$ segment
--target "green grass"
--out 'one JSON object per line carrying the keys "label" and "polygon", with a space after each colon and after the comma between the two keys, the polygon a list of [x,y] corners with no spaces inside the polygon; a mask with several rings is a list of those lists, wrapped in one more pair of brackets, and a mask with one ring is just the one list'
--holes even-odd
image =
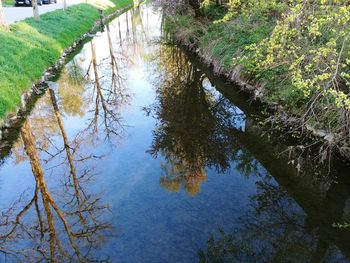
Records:
{"label": "green grass", "polygon": [[210,24],[205,35],[200,40],[199,47],[206,50],[213,56],[215,60],[220,61],[220,63],[227,71],[234,66],[233,58],[245,51],[245,47],[255,43],[258,43],[268,36],[273,29],[275,24],[264,19],[258,18],[258,21],[251,22],[252,18],[240,17],[226,23]]}
{"label": "green grass", "polygon": [[[249,53],[246,47],[253,44],[257,44],[269,37],[276,24],[276,17],[270,16],[259,10],[248,16],[243,14],[237,15],[226,21],[221,19],[227,14],[227,9],[213,4],[203,8],[204,17],[200,19],[196,19],[193,14],[177,14],[166,18],[164,30],[168,33],[175,34],[177,39],[185,43],[193,44],[200,49],[202,53],[206,57],[213,61],[224,70],[229,71],[236,66],[237,61],[233,59]],[[283,90],[279,85],[275,85],[275,82],[282,82],[277,77],[284,73],[285,68],[278,68],[270,72],[264,72],[264,77],[268,79],[269,97],[264,98],[265,102],[273,105],[283,97],[287,102],[295,100],[299,95],[297,92],[290,92],[290,83],[285,83]],[[246,60],[247,64],[241,64],[244,70],[242,73],[246,75],[253,83],[257,76],[249,75],[250,62]],[[284,9],[281,7],[280,13]]]}
{"label": "green grass", "polygon": [[106,14],[112,13],[113,11],[117,9],[121,9],[127,6],[132,3],[133,3],[133,0],[112,0],[112,1],[114,4],[115,5],[114,8],[110,8],[106,10]]}
{"label": "green grass", "polygon": [[[54,64],[59,58],[63,50],[71,45],[80,36],[91,29],[95,21],[100,17],[96,6],[89,4],[80,4],[70,7],[65,11],[59,10],[42,15],[40,21],[36,21],[29,19],[11,25],[10,32],[0,31],[0,119],[4,118],[8,112],[15,111],[20,102],[21,94],[29,89],[34,82],[40,78],[46,68]],[[126,6],[132,3],[132,0],[115,0],[115,7],[109,1],[106,9],[106,14]],[[101,1],[96,3],[100,6],[105,3]]]}
{"label": "green grass", "polygon": [[165,27],[165,31],[185,38],[186,42],[194,44],[204,51],[206,55],[211,57],[217,62],[226,70],[231,69],[234,65],[233,58],[245,51],[245,47],[255,43],[258,43],[269,36],[275,26],[275,20],[268,20],[262,16],[239,16],[226,22],[213,22],[222,19],[227,11],[225,8],[212,5],[204,9],[205,18],[199,21],[192,15],[176,15],[166,20]]}
{"label": "green grass", "polygon": [[3,0],[2,2],[3,6],[14,6],[14,0]]}
{"label": "green grass", "polygon": [[[218,65],[228,72],[236,65],[235,58],[243,54],[247,56],[248,52],[245,47],[259,43],[269,36],[275,27],[276,19],[267,19],[263,15],[249,16],[241,15],[224,22],[213,22],[225,16],[226,10],[212,5],[208,9],[204,10],[205,18],[200,21],[190,14],[182,15],[176,15],[167,19],[164,28],[168,33],[175,34],[187,43],[195,44],[202,52],[207,57],[211,58]],[[280,104],[294,112],[306,103],[302,92],[292,88],[290,80],[282,77],[289,68],[281,66],[268,71],[260,72],[261,76],[250,74],[250,68],[254,66],[251,61],[246,61],[242,65],[244,70],[242,73],[253,83],[256,81],[263,79],[265,84],[266,96],[262,98],[264,102],[271,105]]]}

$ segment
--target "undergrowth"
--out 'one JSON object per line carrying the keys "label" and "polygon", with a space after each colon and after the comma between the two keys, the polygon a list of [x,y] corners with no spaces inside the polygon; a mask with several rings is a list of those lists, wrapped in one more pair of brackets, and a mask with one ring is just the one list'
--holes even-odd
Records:
{"label": "undergrowth", "polygon": [[200,14],[191,7],[187,7],[188,12],[184,14],[178,13],[170,15],[165,20],[165,28],[168,34],[174,35],[176,40],[199,52],[204,60],[212,65],[217,73],[227,73],[234,72],[235,77],[238,69],[241,79],[255,87],[255,92],[263,102],[275,110],[275,114],[271,120],[278,121],[284,119],[283,123],[289,126],[293,126],[297,129],[303,128],[324,139],[325,143],[320,151],[321,159],[325,160],[335,150],[350,159],[350,51],[349,47],[350,39],[350,8],[346,1],[327,1],[319,0],[308,2],[296,1],[270,0],[256,1],[250,0],[244,1],[238,0],[222,1],[202,0]]}

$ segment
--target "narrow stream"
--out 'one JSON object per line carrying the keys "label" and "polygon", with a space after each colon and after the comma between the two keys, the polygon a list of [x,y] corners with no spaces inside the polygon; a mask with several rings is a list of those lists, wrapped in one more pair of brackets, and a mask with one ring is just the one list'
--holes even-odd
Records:
{"label": "narrow stream", "polygon": [[176,46],[162,43],[161,12],[148,4],[131,10],[115,19],[82,48],[66,65],[59,77],[37,101],[31,113],[21,124],[21,129],[9,128],[0,148],[0,262],[45,262],[55,258],[57,262],[97,261],[103,262],[350,262],[350,227],[345,226],[350,222],[350,186],[349,167],[340,167],[325,173],[303,160],[287,160],[279,157],[284,148],[262,136],[255,118],[259,113],[259,109],[251,105],[246,96],[210,73],[211,72]]}

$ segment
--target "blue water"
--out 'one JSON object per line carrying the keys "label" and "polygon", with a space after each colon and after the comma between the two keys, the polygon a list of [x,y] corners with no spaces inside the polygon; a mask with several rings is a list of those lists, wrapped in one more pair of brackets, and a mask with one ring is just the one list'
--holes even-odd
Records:
{"label": "blue water", "polygon": [[[19,221],[12,235],[6,236],[16,223],[16,217],[33,196],[36,179],[41,177],[30,169],[33,161],[26,149],[30,143],[20,131],[9,154],[3,158],[3,163],[0,167],[0,207],[3,214],[0,224],[0,248],[3,262],[32,262],[52,260],[48,222],[53,220],[56,231],[54,258],[59,262],[94,260],[117,262],[317,262],[346,262],[350,251],[350,242],[347,228],[336,228],[333,224],[350,222],[349,180],[340,177],[347,172],[338,171],[338,177],[313,176],[317,169],[298,172],[297,166],[279,156],[281,149],[266,137],[262,137],[255,116],[258,111],[231,85],[214,76],[197,61],[177,47],[163,42],[161,27],[161,12],[151,5],[143,5],[122,15],[110,23],[110,31],[106,28],[83,46],[81,51],[67,64],[56,81],[48,83],[50,88],[38,100],[35,106],[22,129],[30,129],[34,139],[33,143],[40,161],[34,165],[42,167],[48,190],[67,220],[77,251],[68,239],[69,233],[52,205],[53,219],[49,219],[43,205],[46,201],[40,199],[43,193],[39,190],[38,206],[44,226],[40,232],[40,221],[33,202]],[[78,178],[78,199],[75,191],[72,170],[68,158],[69,153],[73,156],[73,165]],[[64,127],[58,127],[58,118],[53,109],[54,101],[50,95],[53,90]],[[111,36],[114,61],[110,53],[107,34]],[[68,145],[63,145],[63,133],[68,137]],[[96,56],[96,64],[92,63],[93,52]]]}

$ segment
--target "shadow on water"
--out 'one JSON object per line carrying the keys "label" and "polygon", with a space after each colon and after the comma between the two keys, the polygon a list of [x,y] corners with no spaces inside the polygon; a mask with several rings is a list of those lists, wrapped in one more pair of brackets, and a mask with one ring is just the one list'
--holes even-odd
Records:
{"label": "shadow on water", "polygon": [[[159,30],[154,33],[149,30],[150,24],[157,20],[148,19],[147,6],[131,10],[105,27],[104,31],[82,47],[79,53],[69,61],[57,80],[33,105],[33,111],[1,141],[1,168],[14,173],[1,178],[1,182],[18,178],[18,189],[1,189],[9,195],[1,204],[0,235],[0,260],[27,262],[51,261],[64,262],[108,261],[115,262],[115,251],[121,255],[121,261],[168,262],[346,262],[350,255],[350,229],[341,226],[350,221],[350,186],[349,167],[341,163],[335,163],[330,171],[316,165],[312,157],[298,155],[298,145],[285,144],[289,141],[270,136],[258,123],[261,117],[261,107],[249,102],[247,96],[215,76],[198,61],[176,46],[157,43]],[[152,104],[137,104],[132,109],[132,92],[152,97]],[[131,142],[131,149],[115,149],[118,141]],[[155,96],[142,93],[146,82],[154,88]],[[125,177],[130,191],[114,186]],[[100,188],[99,181],[106,181],[110,196],[106,196]],[[129,127],[125,115],[133,118],[141,126]],[[234,186],[239,188],[252,185],[252,189],[227,189]],[[146,172],[149,165],[151,172],[143,178],[138,175]],[[118,169],[118,177],[109,172]],[[19,178],[15,174],[16,170],[24,174]],[[120,221],[124,222],[124,228],[118,229]],[[116,221],[114,215],[122,211]],[[128,76],[127,71],[139,76]],[[147,131],[152,137],[147,142]],[[124,204],[116,201],[124,198]],[[243,211],[233,210],[244,207]],[[140,131],[144,127],[150,130]]]}
{"label": "shadow on water", "polygon": [[156,157],[160,153],[168,162],[167,166],[163,166],[165,175],[161,179],[161,184],[169,190],[178,191],[181,183],[192,194],[199,193],[200,181],[205,180],[205,166],[214,166],[217,170],[222,171],[229,169],[231,160],[242,158],[252,159],[245,152],[241,152],[234,137],[230,134],[232,130],[240,131],[244,129],[245,115],[239,108],[232,106],[230,102],[214,89],[205,74],[192,64],[185,55],[178,49],[174,48],[172,55],[176,64],[174,66],[169,59],[170,54],[165,53],[171,51],[164,48],[162,55],[166,58],[163,64],[158,65],[165,71],[164,78],[159,81],[157,92],[157,103],[147,110],[159,120],[158,126],[155,130],[153,144],[149,152]]}
{"label": "shadow on water", "polygon": [[[335,168],[330,171],[326,167],[314,166],[314,161],[311,156],[302,159],[297,166],[291,162],[283,151],[287,152],[290,147],[263,136],[258,124],[259,108],[248,104],[245,95],[233,90],[231,86],[214,76],[183,52],[180,48],[169,45],[162,47],[157,59],[158,67],[166,74],[157,83],[157,102],[145,110],[158,120],[150,153],[155,156],[162,155],[167,161],[159,183],[167,190],[177,192],[183,187],[191,196],[200,193],[200,185],[205,179],[205,167],[214,167],[220,172],[228,170],[233,166],[244,176],[258,175],[257,193],[250,197],[250,208],[248,213],[239,219],[241,226],[234,234],[228,234],[221,230],[209,238],[207,250],[199,250],[200,262],[294,262],[347,261],[334,247],[339,247],[344,256],[350,257],[350,230],[338,226],[350,221],[350,186],[349,169],[347,165],[334,161]],[[267,173],[259,173],[259,165],[263,166]]]}

